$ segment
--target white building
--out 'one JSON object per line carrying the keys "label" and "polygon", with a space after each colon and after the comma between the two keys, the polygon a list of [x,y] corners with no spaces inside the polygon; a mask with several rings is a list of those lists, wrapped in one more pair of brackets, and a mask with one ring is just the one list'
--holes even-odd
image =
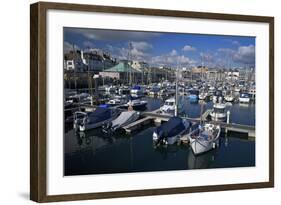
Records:
{"label": "white building", "polygon": [[74,52],[72,51],[66,54],[65,55],[64,65],[64,69],[68,70],[85,71],[89,71],[87,70],[94,71],[102,71],[115,65],[116,65],[116,59],[110,58],[112,57],[108,54],[97,50],[92,49],[85,52],[83,51],[77,50]]}

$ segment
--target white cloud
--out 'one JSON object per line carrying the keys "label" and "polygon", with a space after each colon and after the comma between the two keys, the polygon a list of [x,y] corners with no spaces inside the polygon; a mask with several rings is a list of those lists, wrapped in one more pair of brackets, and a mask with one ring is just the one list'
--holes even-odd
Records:
{"label": "white cloud", "polygon": [[172,51],[167,54],[160,55],[156,56],[154,56],[150,59],[150,63],[153,65],[164,66],[162,65],[174,66],[178,66],[176,65],[183,66],[194,66],[196,62],[196,61],[187,57],[183,55],[177,55],[177,52],[174,48]]}
{"label": "white cloud", "polygon": [[128,59],[130,52],[131,58],[132,60],[147,61],[150,55],[149,53],[139,50],[135,48],[133,48],[130,50],[126,47],[114,47],[110,45],[107,46],[107,47],[111,53],[113,57],[114,57],[121,60],[122,59]]}
{"label": "white cloud", "polygon": [[255,46],[253,45],[249,45],[247,46],[241,46],[237,48],[237,50],[232,49],[228,48],[219,48],[218,51],[219,52],[223,55],[226,61],[232,60],[234,63],[243,64],[249,64],[254,65],[255,63]]}
{"label": "white cloud", "polygon": [[63,46],[63,52],[65,53],[69,53],[69,52],[74,50],[72,49],[80,50],[80,48],[76,45],[70,43],[66,41],[64,41]]}
{"label": "white cloud", "polygon": [[227,39],[223,39],[223,42],[225,42],[229,43],[233,45],[239,46],[240,45],[239,41],[235,40]]}
{"label": "white cloud", "polygon": [[240,46],[238,49],[237,53],[235,53],[234,57],[234,61],[241,63],[248,64],[254,64],[255,62],[255,47],[254,45],[250,45],[248,46]]}
{"label": "white cloud", "polygon": [[225,55],[233,55],[237,52],[235,50],[228,48],[221,48],[217,49],[217,51]]}
{"label": "white cloud", "polygon": [[201,59],[204,63],[205,64],[212,62],[216,61],[215,60],[215,59],[212,54],[208,53],[201,52],[200,55]]}
{"label": "white cloud", "polygon": [[192,51],[196,51],[196,48],[191,46],[192,45],[185,45],[182,49],[182,51],[187,51],[185,52]]}
{"label": "white cloud", "polygon": [[174,49],[168,54],[171,56],[176,56],[177,55],[177,51]]}
{"label": "white cloud", "polygon": [[147,50],[154,48],[153,47],[152,45],[144,41],[140,41],[138,42],[134,41],[130,42],[132,43],[132,47],[138,50],[144,51]]}

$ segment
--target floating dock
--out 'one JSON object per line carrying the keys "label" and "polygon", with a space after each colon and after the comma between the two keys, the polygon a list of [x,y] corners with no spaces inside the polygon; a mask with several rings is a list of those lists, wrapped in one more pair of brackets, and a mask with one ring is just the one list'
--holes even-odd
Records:
{"label": "floating dock", "polygon": [[[172,115],[160,113],[160,109],[158,109],[150,112],[143,112],[142,114],[143,118],[132,123],[124,127],[126,133],[131,133],[140,129],[143,125],[147,125],[153,122],[156,124],[160,124],[169,120],[172,116]],[[230,132],[235,132],[244,133],[248,135],[248,137],[255,138],[255,127],[253,126],[238,124],[234,123],[230,123],[218,121],[209,121],[210,123],[219,124],[225,133]],[[208,109],[203,113],[202,118],[202,122],[206,122],[209,115],[212,109]],[[185,119],[189,120],[193,123],[198,123],[200,122],[200,118],[196,118],[182,117]],[[183,143],[188,142],[188,134],[182,136],[180,141],[185,142]]]}
{"label": "floating dock", "polygon": [[127,132],[125,133],[128,133],[129,134],[141,128],[142,126],[150,124],[153,122],[153,118],[151,117],[145,117],[143,118],[138,120],[122,128]]}

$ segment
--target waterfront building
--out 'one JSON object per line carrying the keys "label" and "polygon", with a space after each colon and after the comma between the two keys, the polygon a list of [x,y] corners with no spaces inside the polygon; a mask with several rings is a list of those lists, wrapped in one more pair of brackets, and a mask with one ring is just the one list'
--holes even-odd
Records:
{"label": "waterfront building", "polygon": [[120,61],[118,64],[101,72],[99,72],[99,75],[104,78],[111,79],[118,81],[120,83],[126,84],[139,83],[141,82],[142,74],[142,72],[132,67],[128,61]]}
{"label": "waterfront building", "polygon": [[93,71],[95,72],[102,71],[115,65],[116,65],[116,59],[112,58],[108,53],[95,49],[89,49],[85,51],[80,50],[70,51],[71,52],[65,54],[64,57],[64,69],[69,71],[74,70],[79,72],[88,71]]}
{"label": "waterfront building", "polygon": [[70,51],[70,52],[65,54],[64,57],[64,69],[68,71],[74,71],[72,70],[79,71],[83,71],[85,68],[85,64],[83,63],[83,59],[81,57],[81,51],[79,50],[73,50],[75,51]]}

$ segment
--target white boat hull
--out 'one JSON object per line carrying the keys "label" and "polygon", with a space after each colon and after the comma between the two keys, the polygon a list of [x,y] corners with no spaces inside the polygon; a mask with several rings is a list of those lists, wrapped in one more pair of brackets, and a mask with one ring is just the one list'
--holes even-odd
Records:
{"label": "white boat hull", "polygon": [[[79,125],[79,131],[83,132],[88,130],[93,129],[100,127],[109,122],[112,121],[113,118],[110,118],[110,119],[96,123],[91,124]],[[76,126],[75,124],[74,129]]]}
{"label": "white boat hull", "polygon": [[194,139],[190,139],[190,144],[193,151],[195,155],[200,154],[206,152],[212,149],[213,149],[214,145],[214,142],[204,141],[202,141]]}
{"label": "white boat hull", "polygon": [[241,98],[240,96],[239,101],[241,103],[249,103],[250,102],[250,98]]}
{"label": "white boat hull", "polygon": [[215,121],[225,121],[227,117],[226,113],[217,113],[211,112],[210,115],[212,120]]}
{"label": "white boat hull", "polygon": [[217,134],[214,138],[213,140],[205,140],[201,138],[194,138],[190,137],[189,139],[190,141],[190,145],[192,149],[194,154],[196,155],[204,153],[219,146],[219,142],[220,128]]}
{"label": "white boat hull", "polygon": [[226,96],[225,99],[226,102],[233,102],[234,101],[234,97],[228,96]]}

